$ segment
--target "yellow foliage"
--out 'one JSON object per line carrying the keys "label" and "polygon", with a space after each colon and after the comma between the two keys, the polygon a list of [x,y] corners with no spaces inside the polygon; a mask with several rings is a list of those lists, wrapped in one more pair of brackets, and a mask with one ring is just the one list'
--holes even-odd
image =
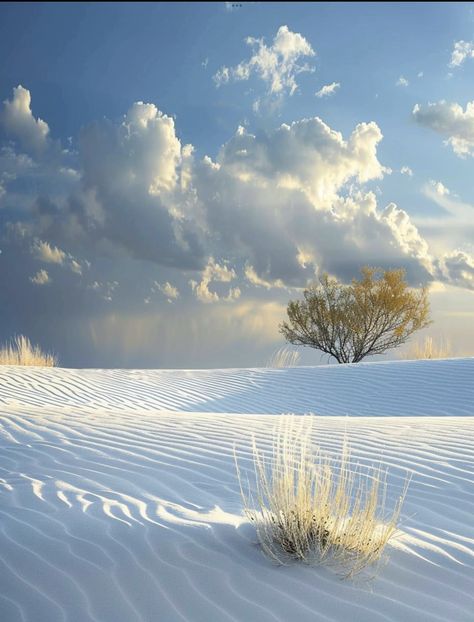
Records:
{"label": "yellow foliage", "polygon": [[10,344],[4,346],[0,351],[0,365],[13,365],[36,366],[43,366],[52,367],[57,365],[57,358],[51,354],[42,352],[38,346],[33,346],[27,337],[20,335],[14,338]]}

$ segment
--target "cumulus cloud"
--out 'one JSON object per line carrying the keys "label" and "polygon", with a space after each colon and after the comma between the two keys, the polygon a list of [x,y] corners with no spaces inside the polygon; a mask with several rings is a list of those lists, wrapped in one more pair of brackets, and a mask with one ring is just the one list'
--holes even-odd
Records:
{"label": "cumulus cloud", "polygon": [[167,298],[168,302],[171,302],[179,298],[179,294],[180,296],[178,288],[167,281],[163,285],[156,281],[155,280],[152,289],[153,293],[158,291],[162,293]]}
{"label": "cumulus cloud", "polygon": [[80,152],[83,170],[82,177],[82,193],[75,201],[73,214],[89,237],[94,237],[101,246],[111,244],[134,257],[173,266],[200,269],[204,262],[204,250],[200,248],[196,229],[198,222],[187,213],[186,199],[181,194],[186,185],[186,159],[192,155],[192,149],[182,145],[176,134],[173,118],[159,111],[154,105],[138,102],[133,105],[121,123],[117,124],[107,121],[96,123],[84,129],[81,135]]}
{"label": "cumulus cloud", "polygon": [[412,113],[415,121],[421,125],[429,128],[446,137],[445,144],[450,145],[456,155],[460,157],[474,156],[474,101],[467,102],[465,111],[459,103],[449,103],[443,100],[436,103],[430,103],[426,106],[415,105]]}
{"label": "cumulus cloud", "polygon": [[330,96],[336,92],[340,87],[340,83],[336,82],[332,82],[331,84],[325,85],[319,90],[315,93],[315,97],[321,98]]}
{"label": "cumulus cloud", "polygon": [[47,271],[43,269],[41,269],[32,277],[30,277],[30,280],[33,284],[38,285],[44,285],[51,282],[51,280],[49,276]]}
{"label": "cumulus cloud", "polygon": [[86,260],[78,260],[69,254],[57,247],[39,239],[35,239],[31,247],[31,251],[35,258],[42,262],[47,263],[56,264],[69,269],[75,274],[82,275],[84,268],[90,268],[90,262]]}
{"label": "cumulus cloud", "polygon": [[400,76],[396,83],[396,86],[406,87],[409,85],[409,81],[403,76]]}
{"label": "cumulus cloud", "polygon": [[218,164],[233,177],[247,185],[251,182],[260,187],[269,187],[271,183],[281,189],[296,190],[305,194],[318,209],[330,209],[340,188],[350,180],[362,183],[375,179],[380,179],[387,170],[379,162],[376,154],[377,146],[382,138],[382,133],[376,123],[362,123],[356,126],[348,140],[344,140],[342,134],[333,130],[317,117],[294,122],[290,125],[284,124],[265,136],[257,137],[240,126],[232,139],[224,146],[219,155]]}
{"label": "cumulus cloud", "polygon": [[[361,265],[404,266],[411,284],[417,285],[435,280],[471,288],[469,255],[452,254],[451,246],[434,253],[417,222],[397,204],[380,204],[372,185],[391,172],[379,161],[378,148],[383,135],[376,122],[360,123],[344,136],[316,116],[255,133],[239,127],[213,158],[197,156],[192,146],[181,143],[173,118],[152,104],[137,102],[121,119],[97,121],[82,130],[76,151],[51,160],[40,151],[23,154],[20,144],[9,144],[0,149],[0,163],[6,172],[0,215],[2,223],[1,253],[0,287],[17,307],[24,307],[33,291],[45,318],[54,313],[86,318],[108,311],[130,313],[145,302],[153,303],[153,313],[166,308],[195,310],[207,303],[206,309],[234,309],[252,298],[287,301],[289,288],[303,288],[323,271],[346,281],[356,275]],[[440,181],[428,186],[438,201],[458,200]]]}
{"label": "cumulus cloud", "polygon": [[441,278],[439,279],[466,289],[474,290],[474,256],[461,250],[456,250],[444,255],[440,262]]}
{"label": "cumulus cloud", "polygon": [[300,59],[315,57],[315,52],[310,44],[303,35],[291,31],[287,26],[283,24],[278,30],[271,45],[265,44],[264,39],[249,37],[245,41],[253,50],[253,54],[249,60],[241,62],[233,68],[224,66],[213,76],[217,87],[232,81],[246,81],[254,74],[266,84],[268,95],[281,95],[286,94],[293,95],[298,87],[296,76],[303,72],[309,72],[314,70],[308,63],[301,64]]}
{"label": "cumulus cloud", "polygon": [[225,296],[220,295],[215,291],[210,291],[209,286],[213,283],[226,283],[230,282],[236,278],[236,273],[233,269],[224,264],[219,264],[211,257],[207,265],[203,271],[200,283],[190,279],[190,285],[194,292],[196,297],[200,302],[209,303],[221,301],[230,302],[240,298],[241,291],[239,287],[230,288],[228,292]]}
{"label": "cumulus cloud", "polygon": [[449,66],[453,68],[461,66],[465,61],[467,59],[474,59],[474,42],[471,41],[469,42],[462,40],[455,42],[452,52],[450,61]]}
{"label": "cumulus cloud", "polygon": [[413,176],[413,172],[411,168],[407,166],[402,166],[401,170],[400,168],[400,172],[403,176],[404,175],[411,177]]}
{"label": "cumulus cloud", "polygon": [[440,181],[430,180],[424,189],[426,194],[429,196],[432,196],[432,193],[439,196],[446,196],[450,194],[450,190]]}
{"label": "cumulus cloud", "polygon": [[258,287],[264,287],[265,289],[280,288],[285,288],[285,285],[281,279],[267,280],[261,276],[259,276],[253,266],[249,264],[245,265],[244,273],[246,278],[249,282],[251,284]]}
{"label": "cumulus cloud", "polygon": [[13,95],[11,100],[5,99],[3,108],[0,114],[0,124],[8,136],[19,141],[22,147],[28,151],[31,150],[36,151],[44,148],[47,142],[49,133],[49,127],[47,123],[41,119],[34,117],[31,108],[31,96],[29,91],[20,85],[13,89]]}
{"label": "cumulus cloud", "polygon": [[52,246],[47,242],[37,240],[33,245],[32,250],[36,257],[40,260],[46,263],[63,264],[66,258],[66,253],[60,249],[54,246]]}

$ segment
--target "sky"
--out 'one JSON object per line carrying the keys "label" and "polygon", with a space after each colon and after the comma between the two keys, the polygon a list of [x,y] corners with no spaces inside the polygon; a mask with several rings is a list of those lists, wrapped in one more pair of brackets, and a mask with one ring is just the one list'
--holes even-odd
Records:
{"label": "sky", "polygon": [[[474,3],[8,3],[0,3],[0,343],[20,333],[57,354],[62,365],[70,367],[151,367],[188,368],[261,366],[284,341],[278,330],[289,300],[300,299],[305,288],[325,272],[347,284],[364,265],[404,269],[411,287],[429,287],[433,324],[422,333],[450,343],[453,356],[474,354]],[[316,350],[304,349],[302,364],[328,363]],[[403,352],[390,352],[389,358],[403,357]]]}

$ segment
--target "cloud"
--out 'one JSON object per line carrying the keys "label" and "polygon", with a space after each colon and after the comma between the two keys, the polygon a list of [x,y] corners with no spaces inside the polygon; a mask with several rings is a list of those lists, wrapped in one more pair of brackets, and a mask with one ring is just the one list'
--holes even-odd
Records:
{"label": "cloud", "polygon": [[[425,235],[426,222],[420,223],[399,205],[382,203],[373,190],[374,184],[391,172],[379,159],[378,148],[384,136],[376,122],[359,123],[344,135],[318,117],[306,118],[253,133],[240,126],[212,158],[181,142],[173,117],[152,104],[136,102],[123,117],[115,121],[103,119],[82,129],[76,151],[58,150],[54,159],[46,150],[25,154],[19,143],[0,146],[0,163],[6,173],[0,213],[0,287],[9,306],[2,330],[11,332],[30,322],[33,331],[74,318],[75,326],[85,327],[109,313],[122,317],[144,312],[144,300],[157,315],[170,307],[189,316],[206,303],[207,310],[242,308],[250,300],[286,302],[290,292],[297,293],[325,271],[346,282],[358,274],[359,266],[404,267],[413,286],[436,280],[471,289],[469,251],[456,239],[455,252],[447,236],[445,247],[434,250]],[[444,223],[450,218],[450,210],[460,209],[457,196],[438,181],[426,186],[438,202],[454,201],[457,207],[444,207]],[[27,308],[34,292],[37,322],[32,325]],[[470,205],[465,207],[463,219],[468,221]]]}
{"label": "cloud", "polygon": [[33,116],[31,108],[31,96],[29,91],[20,85],[13,89],[13,96],[11,100],[5,100],[3,108],[0,115],[0,125],[8,136],[19,141],[22,147],[28,151],[37,151],[43,149],[47,144],[49,133],[49,125],[41,119]]}
{"label": "cloud", "polygon": [[36,240],[32,248],[32,251],[38,259],[46,263],[63,264],[66,258],[66,253],[60,249],[56,247],[52,246],[46,242],[40,240]]}
{"label": "cloud", "polygon": [[115,291],[119,285],[119,281],[110,281],[104,282],[94,281],[93,283],[87,286],[87,289],[97,293],[104,301],[111,302],[113,299],[113,295]]}
{"label": "cloud", "polygon": [[82,275],[84,268],[89,269],[91,264],[86,260],[79,261],[69,254],[59,248],[49,244],[50,243],[37,239],[35,239],[31,247],[31,251],[35,258],[45,263],[56,264],[69,269],[75,274]]}
{"label": "cloud", "polygon": [[450,194],[450,190],[440,181],[430,180],[426,186],[425,184],[424,190],[426,195],[431,197],[433,192],[439,196],[446,196]]}
{"label": "cloud", "polygon": [[296,76],[303,72],[310,72],[314,70],[309,64],[299,64],[300,59],[315,57],[315,52],[310,44],[301,34],[290,31],[287,26],[283,24],[278,30],[270,46],[266,45],[263,38],[259,39],[248,37],[245,42],[255,51],[248,61],[243,61],[234,67],[223,66],[213,77],[217,87],[226,84],[230,81],[248,81],[253,74],[264,82],[267,88],[267,95],[281,95],[286,94],[293,95],[298,87]]}
{"label": "cloud", "polygon": [[47,271],[43,269],[42,269],[37,272],[35,276],[31,277],[30,276],[30,281],[36,285],[40,285],[39,286],[47,284],[51,282],[51,280],[49,276]]}
{"label": "cloud", "polygon": [[449,253],[445,254],[440,263],[440,268],[442,276],[440,280],[456,285],[465,289],[474,290],[474,256],[460,250],[456,250]]}
{"label": "cloud", "polygon": [[[443,209],[443,215],[424,219],[433,225],[437,225],[442,228],[448,225],[448,220],[455,221],[456,225],[459,229],[456,235],[457,240],[461,237],[463,230],[468,236],[472,235],[474,224],[474,206],[461,200],[457,195],[451,191],[440,181],[431,180],[423,185],[421,190],[424,195],[433,201]],[[422,218],[419,222],[423,222]]]}
{"label": "cloud", "polygon": [[161,284],[155,280],[152,288],[152,292],[156,292],[158,291],[164,294],[168,301],[171,302],[179,298],[179,292],[178,288],[174,286],[168,281],[163,284]]}
{"label": "cloud", "polygon": [[474,58],[474,42],[469,42],[461,40],[455,42],[454,45],[449,66],[453,68],[461,66],[465,61],[466,59],[470,59]]}
{"label": "cloud", "polygon": [[325,85],[318,91],[315,94],[316,97],[321,98],[325,97],[330,96],[336,92],[340,87],[340,83],[336,82],[332,82],[331,84]]}
{"label": "cloud", "polygon": [[200,302],[211,303],[220,301],[231,302],[239,298],[241,294],[240,287],[230,288],[226,296],[220,296],[217,292],[209,290],[209,285],[215,282],[222,283],[227,283],[237,278],[234,269],[229,269],[227,265],[219,264],[211,257],[207,265],[202,273],[201,280],[199,283],[194,280],[190,281],[191,288],[194,292],[196,297]]}
{"label": "cloud", "polygon": [[397,86],[407,87],[409,85],[409,81],[403,76],[400,76],[396,83],[396,87]]}
{"label": "cloud", "polygon": [[430,103],[426,106],[415,105],[412,113],[416,122],[425,127],[427,127],[446,137],[445,144],[450,145],[456,155],[460,157],[474,156],[474,101],[467,102],[465,110],[457,103],[449,103],[443,100],[436,103]]}
{"label": "cloud", "polygon": [[159,111],[155,105],[138,102],[133,105],[120,123],[116,124],[106,120],[90,125],[81,132],[80,153],[82,165],[81,191],[70,206],[70,216],[81,230],[73,236],[84,235],[101,247],[111,247],[132,257],[167,265],[200,269],[205,261],[204,250],[199,247],[197,220],[187,210],[185,194],[187,174],[186,162],[192,154],[192,149],[182,145],[176,134],[173,118]]}
{"label": "cloud", "polygon": [[410,177],[414,176],[413,175],[413,172],[411,168],[407,166],[402,166],[401,170],[400,168],[400,172],[402,175],[406,175]]}
{"label": "cloud", "polygon": [[265,289],[280,288],[285,288],[284,282],[280,279],[276,279],[270,281],[258,275],[253,266],[246,263],[244,271],[245,276],[249,282],[251,284],[258,287],[264,287]]}

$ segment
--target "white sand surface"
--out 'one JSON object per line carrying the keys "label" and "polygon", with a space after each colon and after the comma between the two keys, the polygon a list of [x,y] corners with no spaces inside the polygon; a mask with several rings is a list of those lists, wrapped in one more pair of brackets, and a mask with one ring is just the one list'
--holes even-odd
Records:
{"label": "white sand surface", "polygon": [[[38,369],[13,367],[0,367],[0,622],[139,622],[303,621],[374,622],[379,620],[473,622],[474,613],[474,359],[366,364],[314,368],[184,371]],[[329,568],[300,565],[275,566],[260,553],[253,528],[243,515],[233,457],[234,445],[242,468],[251,470],[250,442],[252,433],[262,447],[269,447],[280,413],[316,413],[313,440],[329,450],[337,451],[345,434],[349,436],[355,460],[365,464],[381,463],[389,468],[389,505],[399,495],[408,471],[412,478],[402,515],[401,530],[376,578],[344,581]]]}

